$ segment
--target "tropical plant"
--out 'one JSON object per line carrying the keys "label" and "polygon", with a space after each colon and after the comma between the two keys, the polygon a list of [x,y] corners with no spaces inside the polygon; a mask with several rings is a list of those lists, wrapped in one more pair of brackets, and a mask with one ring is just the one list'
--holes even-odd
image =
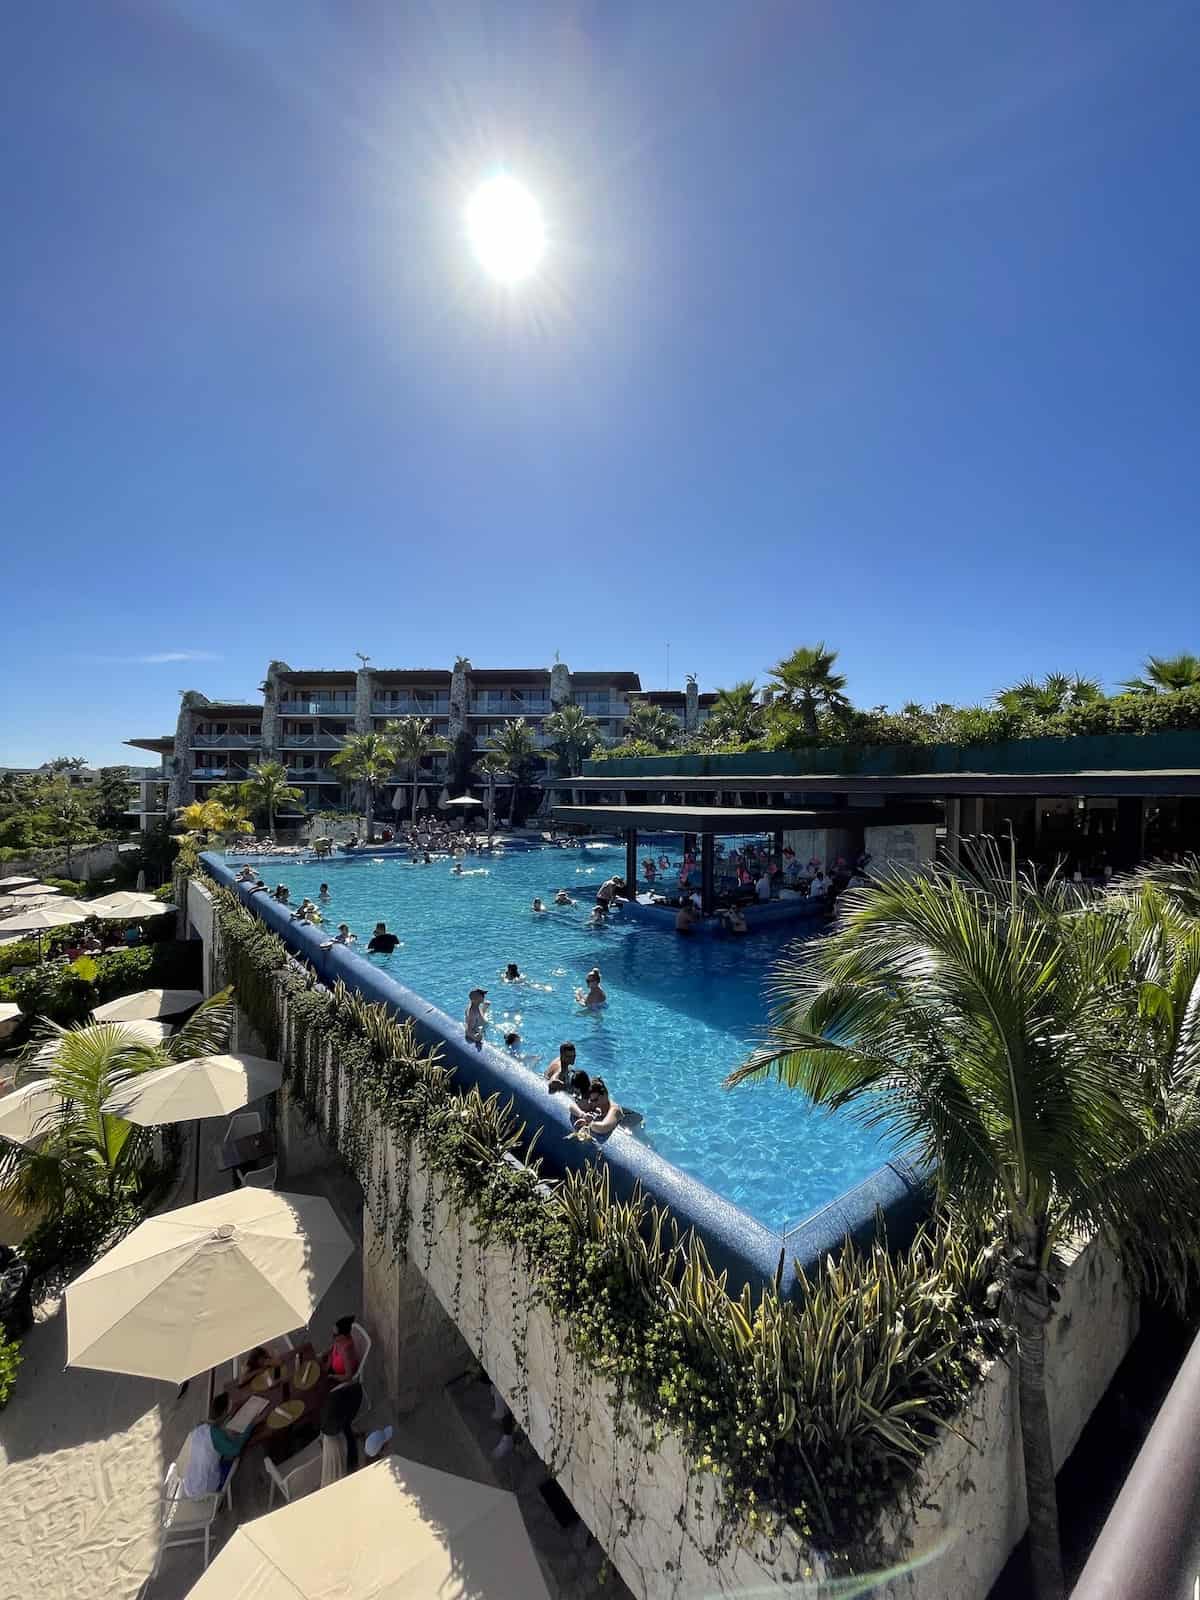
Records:
{"label": "tropical plant", "polygon": [[271,760],[251,766],[250,776],[238,786],[238,795],[242,804],[255,811],[265,812],[269,836],[273,839],[276,835],[276,816],[281,805],[298,803],[304,798],[301,789],[288,783],[286,767],[280,761]]}
{"label": "tropical plant", "polygon": [[412,784],[410,817],[415,818],[418,781],[423,760],[427,756],[448,749],[447,741],[435,733],[432,720],[417,716],[409,716],[386,724],[383,731],[392,743],[396,759],[408,774]]}
{"label": "tropical plant", "polygon": [[218,799],[209,799],[202,801],[195,801],[177,811],[177,821],[187,832],[207,838],[222,838],[253,833],[253,827],[243,810],[229,805]]}
{"label": "tropical plant", "polygon": [[659,753],[679,746],[682,731],[680,723],[664,708],[644,700],[632,700],[626,720],[624,737],[627,742],[648,744]]}
{"label": "tropical plant", "polygon": [[846,678],[833,670],[838,652],[827,648],[823,641],[813,646],[801,646],[773,666],[769,671],[777,686],[774,704],[783,706],[799,715],[805,735],[812,740],[819,736],[818,711],[827,711],[839,716],[849,710],[849,702],[844,693]]}
{"label": "tropical plant", "polygon": [[332,765],[342,771],[346,777],[364,785],[366,796],[366,810],[365,823],[368,843],[374,839],[374,811],[377,789],[390,775],[396,764],[396,750],[390,737],[383,733],[373,731],[349,735],[343,747],[332,759]]}
{"label": "tropical plant", "polygon": [[999,692],[995,697],[997,704],[1007,711],[1038,716],[1054,715],[1081,705],[1090,704],[1104,698],[1098,680],[1075,674],[1049,673],[1041,680],[1027,678],[1010,687]]}
{"label": "tropical plant", "polygon": [[20,1342],[17,1338],[9,1338],[0,1326],[0,1411],[6,1405],[15,1385],[17,1372],[23,1358],[21,1353]]}
{"label": "tropical plant", "polygon": [[1121,686],[1131,693],[1148,695],[1200,688],[1200,657],[1187,652],[1171,657],[1148,656],[1142,674],[1127,681]]}
{"label": "tropical plant", "polygon": [[535,766],[536,750],[533,732],[523,717],[505,723],[501,732],[489,740],[487,763],[492,771],[506,773],[512,777],[512,793],[510,801],[509,826],[514,824],[520,787],[528,781]]}
{"label": "tropical plant", "polygon": [[602,741],[600,724],[580,706],[572,704],[565,706],[546,717],[542,726],[551,748],[559,759],[561,774],[568,776],[577,775],[583,762]]}
{"label": "tropical plant", "polygon": [[[973,880],[936,867],[912,878],[898,875],[850,892],[836,933],[785,955],[775,969],[769,1041],[729,1082],[772,1076],[871,1127],[887,1126],[935,1176],[937,1188],[975,1221],[998,1217],[1007,1245],[1004,1279],[1016,1322],[1022,1435],[1036,1594],[1061,1596],[1062,1576],[1045,1371],[1045,1330],[1058,1295],[1052,1278],[1055,1246],[1078,1231],[1103,1231],[1118,1245],[1131,1269],[1148,1275],[1161,1267],[1163,1236],[1171,1236],[1175,1259],[1196,1259],[1200,1230],[1187,1213],[1200,1176],[1200,1116],[1194,1095],[1168,1092],[1161,1117],[1147,1114],[1147,1095],[1130,1092],[1133,1079],[1161,1078],[1161,1054],[1148,1053],[1127,1020],[1139,1013],[1139,986],[1127,918],[1116,903],[1090,908],[1065,885],[1044,887],[1006,871],[995,855],[985,858]],[[1190,1071],[1200,1068],[1200,1037],[1189,1044]],[[1176,1082],[1187,1078],[1182,1061],[1172,1071]]]}
{"label": "tropical plant", "polygon": [[763,731],[763,713],[756,696],[756,687],[753,679],[736,682],[732,687],[719,689],[703,728],[706,739],[724,742],[743,742],[759,738]]}

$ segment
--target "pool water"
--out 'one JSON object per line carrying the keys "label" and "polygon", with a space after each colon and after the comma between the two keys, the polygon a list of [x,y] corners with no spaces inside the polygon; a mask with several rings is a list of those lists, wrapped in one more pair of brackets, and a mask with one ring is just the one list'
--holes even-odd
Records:
{"label": "pool water", "polygon": [[[308,863],[271,859],[260,868],[268,883],[286,882],[294,905],[328,881],[331,895],[320,903],[329,936],[345,920],[364,947],[378,919],[403,941],[391,955],[366,958],[461,1022],[470,988],[485,987],[491,1007],[488,1041],[503,1049],[504,1032],[516,1030],[523,1040],[516,1053],[532,1072],[540,1072],[564,1039],[577,1043],[579,1068],[604,1077],[614,1098],[645,1116],[636,1135],[669,1161],[776,1230],[792,1226],[869,1175],[890,1153],[885,1143],[844,1118],[813,1109],[801,1094],[768,1082],[725,1091],[721,1082],[759,1040],[767,1012],[764,987],[772,961],[794,936],[766,931],[742,938],[687,939],[615,916],[599,930],[585,926],[598,884],[625,869],[623,848],[593,845],[586,848],[515,850],[493,857],[466,857],[461,878],[444,857],[419,866],[394,857]],[[608,1004],[585,1012],[573,998],[591,966],[599,966]],[[524,981],[506,984],[501,975],[509,961],[518,963]],[[575,907],[552,906],[559,887],[578,897]],[[535,895],[551,906],[546,916],[530,912]]]}

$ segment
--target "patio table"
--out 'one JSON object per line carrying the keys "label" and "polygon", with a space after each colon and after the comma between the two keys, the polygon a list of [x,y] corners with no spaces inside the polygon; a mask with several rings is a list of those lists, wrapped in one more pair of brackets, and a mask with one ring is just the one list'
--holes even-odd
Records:
{"label": "patio table", "polygon": [[225,1172],[273,1157],[275,1153],[274,1137],[268,1132],[259,1132],[232,1139],[226,1139],[222,1141],[218,1170]]}
{"label": "patio table", "polygon": [[[308,1359],[320,1363],[312,1343],[305,1343],[297,1351],[288,1354],[275,1363],[276,1380],[265,1387],[257,1387],[253,1377],[247,1384],[235,1381],[225,1386],[231,1415],[249,1398],[265,1399],[268,1404],[243,1447],[243,1452],[261,1445],[272,1460],[279,1461],[293,1453],[296,1447],[293,1441],[296,1431],[306,1424],[316,1427],[329,1392],[342,1380],[332,1376],[323,1365],[316,1383],[308,1390],[297,1389],[293,1379]],[[290,1424],[277,1428],[268,1425],[273,1411],[285,1398],[301,1402],[303,1409]]]}

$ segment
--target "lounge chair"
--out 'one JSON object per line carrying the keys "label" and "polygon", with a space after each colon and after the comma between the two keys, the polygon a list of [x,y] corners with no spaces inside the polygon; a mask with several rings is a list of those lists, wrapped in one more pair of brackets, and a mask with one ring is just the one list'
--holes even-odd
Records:
{"label": "lounge chair", "polygon": [[264,1461],[269,1487],[267,1511],[273,1508],[277,1491],[287,1503],[321,1487],[322,1467],[322,1443],[319,1437],[297,1454],[278,1466],[267,1456]]}
{"label": "lounge chair", "polygon": [[210,1561],[212,1528],[222,1503],[232,1509],[231,1490],[240,1460],[235,1458],[224,1484],[218,1492],[198,1497],[186,1497],[182,1491],[182,1477],[177,1461],[169,1465],[165,1476],[161,1498],[159,1545],[149,1582],[157,1576],[164,1552],[168,1547],[203,1543],[205,1569]]}

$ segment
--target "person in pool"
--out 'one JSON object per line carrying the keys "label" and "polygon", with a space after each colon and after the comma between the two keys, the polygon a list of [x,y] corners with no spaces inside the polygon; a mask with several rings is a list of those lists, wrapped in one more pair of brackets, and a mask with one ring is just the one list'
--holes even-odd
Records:
{"label": "person in pool", "polygon": [[590,1088],[581,1105],[571,1107],[570,1113],[573,1125],[578,1129],[586,1128],[591,1135],[606,1135],[612,1132],[620,1123],[624,1114],[623,1108],[610,1095],[603,1079],[598,1077],[591,1080]]}
{"label": "person in pool", "polygon": [[564,1041],[560,1045],[557,1057],[549,1063],[544,1074],[550,1092],[557,1092],[568,1087],[576,1058],[576,1047],[572,1041]]}
{"label": "person in pool", "polygon": [[503,982],[518,982],[522,980],[523,976],[516,962],[509,962],[506,967],[503,976]]}
{"label": "person in pool", "polygon": [[585,977],[586,990],[576,990],[575,995],[577,1002],[587,1008],[592,1009],[606,1004],[607,996],[601,985],[601,975],[598,968],[592,968]]}
{"label": "person in pool", "polygon": [[547,908],[540,897],[535,897],[532,903],[531,909],[533,914],[538,915],[543,915],[547,913]]}
{"label": "person in pool", "polygon": [[482,1044],[488,1019],[489,1006],[486,998],[487,990],[480,988],[474,988],[469,992],[467,1008],[464,1017],[464,1030],[467,1043]]}
{"label": "person in pool", "polygon": [[322,883],[319,887],[319,898],[324,899],[328,899],[330,895],[330,891],[328,883]]}
{"label": "person in pool", "polygon": [[595,927],[607,925],[609,921],[609,909],[607,904],[599,901],[593,908],[588,919],[588,926]]}
{"label": "person in pool", "polygon": [[338,925],[337,933],[334,938],[323,942],[322,948],[327,949],[337,945],[350,946],[357,942],[356,935],[351,932],[347,924],[343,923]]}
{"label": "person in pool", "polygon": [[575,902],[565,888],[560,888],[555,895],[555,904],[561,906],[573,906]]}

